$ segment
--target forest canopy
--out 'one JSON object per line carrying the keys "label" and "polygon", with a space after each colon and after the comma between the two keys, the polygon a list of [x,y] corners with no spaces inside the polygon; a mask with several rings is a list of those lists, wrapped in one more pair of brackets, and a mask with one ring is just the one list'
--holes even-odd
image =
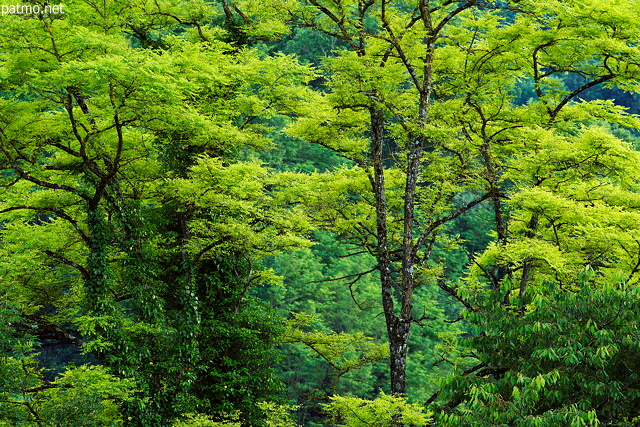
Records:
{"label": "forest canopy", "polygon": [[638,151],[640,72],[640,4],[633,0],[519,0],[505,1],[400,0],[70,1],[55,4],[32,2],[2,8],[0,28],[0,426],[312,426],[320,424],[359,426],[480,426],[637,425],[640,421],[640,294],[640,155]]}

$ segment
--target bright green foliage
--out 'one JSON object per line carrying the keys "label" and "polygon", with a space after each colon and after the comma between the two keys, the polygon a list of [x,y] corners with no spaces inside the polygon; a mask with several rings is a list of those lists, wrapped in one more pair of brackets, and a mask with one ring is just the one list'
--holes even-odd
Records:
{"label": "bright green foliage", "polygon": [[[21,349],[14,347],[12,354],[3,353],[0,357],[2,385],[0,392],[0,425],[5,426],[93,426],[119,426],[125,424],[120,409],[123,402],[132,401],[135,385],[131,379],[122,380],[108,373],[107,369],[101,366],[69,368],[52,383],[43,383],[40,377],[41,371],[33,357],[18,353]],[[33,349],[29,348],[31,354]]]}
{"label": "bright green foliage", "polygon": [[[593,0],[490,2],[474,1],[302,1],[278,3],[269,16],[289,19],[283,8],[296,18],[292,21],[338,39],[345,43],[321,64],[327,80],[325,91],[317,94],[314,114],[303,116],[289,126],[290,134],[328,148],[356,163],[329,173],[301,176],[285,175],[280,183],[303,182],[288,194],[288,201],[301,201],[319,225],[338,232],[345,241],[377,257],[383,301],[391,350],[392,387],[395,393],[404,393],[402,361],[411,324],[419,318],[412,301],[416,287],[434,282],[463,303],[475,323],[507,335],[510,327],[498,322],[500,313],[507,317],[513,305],[518,316],[553,281],[561,290],[554,299],[581,287],[574,282],[582,270],[592,269],[597,273],[590,290],[596,295],[600,286],[625,281],[631,287],[638,279],[638,156],[629,143],[616,136],[615,127],[638,129],[638,120],[610,101],[581,99],[588,89],[598,86],[639,92],[640,50],[638,46],[640,11],[637,1],[600,2]],[[453,220],[485,206],[491,210],[490,225],[475,231],[495,240],[484,253],[471,254],[472,269],[462,283],[449,280],[460,276],[442,269],[448,263],[432,251],[462,243],[447,233]],[[444,403],[443,411],[452,410],[475,396],[467,395]],[[578,408],[586,418],[595,416],[597,401]],[[494,352],[487,356],[471,352],[493,366]],[[519,372],[519,364],[498,365],[502,369]],[[472,370],[457,381],[478,374]],[[518,415],[514,409],[506,417]]]}
{"label": "bright green foliage", "polygon": [[294,427],[296,424],[292,421],[291,412],[296,409],[296,407],[288,404],[278,404],[271,402],[261,402],[259,405],[261,409],[266,415],[265,423],[266,427]]}
{"label": "bright green foliage", "polygon": [[54,383],[55,387],[47,389],[40,393],[35,394],[34,401],[41,402],[40,416],[47,422],[43,425],[60,426],[114,426],[123,424],[120,414],[120,404],[125,401],[132,401],[134,382],[129,379],[121,380],[108,373],[106,368],[97,366],[90,367],[84,366],[77,368],[72,368],[63,373]]}
{"label": "bright green foliage", "polygon": [[240,427],[241,425],[238,419],[238,415],[230,417],[230,419],[223,421],[215,421],[209,416],[202,414],[184,414],[183,420],[179,420],[172,424],[173,427],[220,427],[224,426],[233,427]]}
{"label": "bright green foliage", "polygon": [[[511,237],[508,242],[496,242],[475,261],[479,264],[472,271],[469,283],[479,276],[485,276],[490,266],[508,265],[513,272],[527,268],[531,276],[535,275],[532,286],[548,280],[557,280],[566,287],[586,265],[598,271],[598,283],[608,283],[624,277],[635,284],[638,260],[636,236],[638,232],[637,192],[640,175],[636,166],[640,157],[630,144],[615,137],[602,128],[577,126],[575,134],[555,135],[548,131],[538,130],[527,134],[532,148],[523,147],[522,158],[511,164],[511,171],[505,175],[518,183],[506,205],[511,212],[511,219],[505,232]],[[511,287],[526,290],[527,279],[516,273],[511,279]]]}
{"label": "bright green foliage", "polygon": [[[239,419],[238,413],[226,417],[227,419],[223,421],[214,421],[213,417],[202,414],[184,414],[183,419],[179,420],[172,424],[172,427],[239,427],[242,425]],[[295,426],[291,419],[290,411],[296,409],[287,405],[282,405],[271,402],[260,402],[259,407],[266,415],[264,422],[265,427],[291,427]]]}
{"label": "bright green foliage", "polygon": [[[315,396],[358,391],[370,398],[387,376],[380,371],[383,336],[389,338],[392,393],[432,402],[440,423],[455,425],[594,425],[600,423],[631,425],[638,416],[636,290],[640,261],[638,235],[639,158],[626,135],[640,123],[616,104],[587,97],[587,91],[598,86],[636,92],[640,89],[640,6],[633,0],[496,1],[352,0],[215,1],[69,1],[63,15],[9,15],[0,20],[0,238],[0,346],[0,422],[73,424],[72,416],[100,425],[168,425],[288,425],[283,408],[274,403],[282,389],[271,366],[276,359],[272,349],[283,334],[278,315],[251,295],[256,284],[275,285],[261,292],[281,313],[290,310],[318,316],[310,329],[285,329],[287,340],[305,343],[307,350],[285,350],[284,369],[313,368],[304,390]],[[331,405],[340,423],[425,424],[429,421],[401,398],[384,396],[370,402],[336,396]],[[96,366],[67,369],[53,381],[44,381],[33,344],[79,346],[94,358]],[[288,34],[290,22],[306,28],[293,31],[286,48],[302,50],[304,36],[321,40],[306,51],[317,72],[290,57],[225,42]],[[315,236],[323,245],[263,261],[282,268],[285,287],[275,287],[276,276],[262,267],[263,260],[281,251],[304,247],[314,226],[331,231],[331,238]],[[458,328],[441,325],[444,315],[458,316],[437,288],[463,304],[473,335],[461,338]],[[252,150],[269,148],[277,126],[286,126],[288,136],[279,139],[285,151],[262,157],[282,172],[273,174]],[[311,156],[334,152],[320,163],[305,156],[295,137],[319,146]],[[434,396],[432,378],[452,365],[457,371]],[[305,380],[300,372],[287,373],[288,386]],[[351,298],[368,311],[356,318]],[[394,408],[405,408],[416,417],[405,420]],[[286,156],[299,158],[295,165],[284,166]],[[415,324],[434,326],[416,334]],[[230,31],[211,25],[222,20]],[[345,244],[340,252],[328,241]],[[465,276],[461,264],[473,264]]]}
{"label": "bright green foliage", "polygon": [[[226,32],[209,24],[219,18],[216,5],[203,2],[143,1],[66,2],[64,15],[5,15],[0,23],[0,92],[0,143],[2,244],[0,248],[1,292],[17,316],[9,348],[18,349],[27,326],[36,340],[52,345],[79,345],[117,376],[136,383],[136,399],[124,403],[125,421],[132,425],[162,425],[184,413],[218,414],[239,412],[243,424],[258,424],[265,416],[257,403],[274,399],[281,387],[271,368],[280,321],[251,296],[253,285],[272,279],[253,264],[262,257],[304,244],[308,224],[295,208],[279,205],[270,187],[269,172],[256,160],[237,161],[239,151],[269,146],[270,121],[279,114],[294,114],[309,91],[302,86],[315,74],[289,56],[264,57],[255,50],[241,49],[222,42]],[[16,361],[34,367],[27,380],[39,387],[38,369],[28,349]],[[78,397],[61,391],[41,394],[51,402]],[[77,371],[76,383],[95,371]],[[115,415],[113,404],[105,417]],[[56,381],[71,380],[67,373]]]}
{"label": "bright green foliage", "polygon": [[329,364],[334,371],[330,384],[330,390],[335,394],[338,390],[338,382],[342,376],[354,373],[351,371],[357,371],[366,366],[388,358],[388,345],[375,343],[361,332],[348,334],[344,333],[328,333],[316,330],[304,331],[315,319],[307,315],[294,314],[293,318],[288,322],[289,326],[285,333],[283,342],[293,344],[302,344],[317,354]]}
{"label": "bright green foliage", "polygon": [[352,397],[335,396],[331,398],[331,403],[324,408],[330,412],[332,418],[336,425],[359,427],[369,426],[374,427],[390,427],[398,424],[402,425],[423,426],[430,425],[432,421],[428,414],[424,413],[423,409],[420,405],[407,403],[406,399],[390,396],[383,393],[378,397],[371,401]]}
{"label": "bright green foliage", "polygon": [[[600,422],[632,425],[638,392],[632,381],[634,349],[623,345],[634,332],[615,323],[619,317],[629,316],[622,322],[636,324],[635,314],[620,307],[637,301],[635,288],[638,261],[637,230],[638,155],[629,143],[615,136],[606,122],[637,129],[638,119],[608,101],[580,102],[580,92],[570,92],[559,78],[565,72],[580,75],[584,86],[606,81],[635,92],[636,69],[622,59],[639,55],[626,32],[637,30],[637,5],[629,5],[629,14],[610,21],[610,12],[586,18],[595,2],[567,2],[564,8],[552,9],[545,3],[531,6],[547,25],[541,32],[525,31],[513,40],[527,40],[533,60],[532,73],[524,75],[535,82],[535,93],[526,106],[517,106],[507,115],[504,107],[491,120],[486,112],[482,121],[488,135],[500,134],[500,144],[494,145],[491,152],[503,171],[505,198],[501,217],[507,220],[502,228],[496,227],[496,240],[476,261],[459,293],[469,303],[468,314],[477,335],[462,347],[478,356],[478,366],[464,365],[459,376],[446,381],[444,389],[451,392],[443,402],[441,422],[446,425],[466,425],[483,422],[499,425],[594,425]],[[591,34],[580,47],[570,48],[571,34],[580,41],[586,30]],[[626,28],[619,33],[606,32],[610,25]],[[522,122],[517,128],[500,121],[514,121],[518,116]],[[574,279],[594,271],[588,283]],[[513,30],[499,29],[505,35],[519,27],[516,18]],[[608,47],[600,51],[604,39]]]}

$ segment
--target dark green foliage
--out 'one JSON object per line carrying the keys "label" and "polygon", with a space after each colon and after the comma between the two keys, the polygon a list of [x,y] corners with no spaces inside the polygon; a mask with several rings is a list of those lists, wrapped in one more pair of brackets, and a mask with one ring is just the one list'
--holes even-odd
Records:
{"label": "dark green foliage", "polygon": [[282,382],[272,367],[278,356],[275,346],[283,330],[282,320],[273,309],[254,297],[249,289],[250,264],[239,254],[218,256],[207,264],[206,271],[200,271],[197,276],[198,280],[196,293],[201,306],[200,335],[197,340],[198,344],[199,361],[195,367],[197,380],[193,384],[190,394],[202,402],[199,412],[214,414],[221,413],[230,414],[240,410],[243,425],[259,425],[263,415],[257,403],[269,400],[283,392]]}
{"label": "dark green foliage", "polygon": [[[258,153],[259,157],[271,168],[278,171],[286,171],[310,173],[328,171],[338,166],[351,163],[348,160],[339,156],[334,152],[321,146],[283,134],[279,133],[273,135],[274,139],[274,144],[270,149],[262,150]],[[283,118],[276,120],[272,120],[274,126],[278,128],[284,127],[287,123]]]}
{"label": "dark green foliage", "polygon": [[[631,93],[615,87],[610,87],[596,86],[587,90],[580,95],[580,99],[585,101],[602,100],[608,99],[615,100],[616,104],[627,108],[629,113],[634,114],[640,114],[640,98],[637,93]],[[588,82],[583,78],[574,74],[569,74],[564,79],[564,83],[569,90],[574,90]]]}
{"label": "dark green foliage", "polygon": [[104,219],[104,214],[101,209],[93,208],[88,210],[87,215],[87,227],[91,236],[89,242],[89,253],[87,257],[87,273],[85,279],[85,284],[86,288],[85,295],[88,310],[94,312],[99,313],[108,310],[106,303],[108,286],[107,256],[108,246],[110,238],[108,229]]}
{"label": "dark green foliage", "polygon": [[[375,282],[375,272],[366,275],[351,287],[354,296],[365,310],[360,310],[352,298],[349,284],[355,277],[339,280],[330,280],[371,270],[372,260],[364,254],[345,258],[348,251],[339,244],[335,235],[322,231],[315,231],[313,236],[317,243],[312,248],[278,256],[268,260],[267,266],[273,268],[283,277],[282,286],[262,287],[258,294],[284,316],[290,316],[290,312],[310,314],[316,318],[311,328],[327,333],[362,332],[379,343],[384,335],[382,319],[378,315],[380,310]],[[298,413],[298,422],[321,421],[319,403],[327,403],[327,397],[335,393],[350,393],[369,398],[375,397],[377,390],[386,384],[384,361],[343,375],[334,385],[337,372],[329,363],[311,349],[301,345],[287,345],[282,347],[283,359],[277,366],[286,384],[289,396],[296,399],[296,403],[302,405]]]}
{"label": "dark green foliage", "polygon": [[640,413],[640,343],[638,339],[640,292],[621,283],[603,287],[594,287],[587,281],[579,281],[573,289],[563,289],[552,283],[545,283],[530,303],[524,306],[514,301],[515,305],[504,305],[500,296],[468,316],[474,327],[475,335],[466,341],[467,350],[477,355],[481,363],[465,375],[452,379],[448,384],[441,418],[448,425],[542,425],[546,426],[573,425],[581,420],[592,426],[596,417],[603,425],[633,426],[637,424]]}
{"label": "dark green foliage", "polygon": [[331,36],[314,31],[308,28],[300,27],[294,27],[289,35],[274,42],[264,44],[262,48],[270,53],[277,52],[288,54],[295,54],[299,57],[301,61],[318,66],[324,58],[334,56],[336,51],[347,46],[347,44]]}

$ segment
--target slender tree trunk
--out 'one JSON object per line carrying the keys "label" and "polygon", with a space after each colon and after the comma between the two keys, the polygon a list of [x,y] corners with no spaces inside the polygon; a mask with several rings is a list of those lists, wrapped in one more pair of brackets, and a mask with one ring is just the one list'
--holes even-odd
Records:
{"label": "slender tree trunk", "polygon": [[391,273],[391,265],[388,240],[387,219],[387,206],[385,190],[385,178],[383,158],[384,119],[382,110],[375,108],[371,108],[370,113],[372,136],[373,176],[371,180],[375,198],[376,219],[377,257],[381,280],[382,301],[390,347],[390,358],[391,390],[393,394],[404,394],[406,387],[406,352],[409,329],[404,326],[394,311],[393,288],[393,279]]}
{"label": "slender tree trunk", "polygon": [[391,393],[397,396],[402,396],[406,394],[407,349],[411,323],[407,322],[403,319],[396,318],[393,326],[390,330],[389,338],[390,340],[390,363],[391,385]]}

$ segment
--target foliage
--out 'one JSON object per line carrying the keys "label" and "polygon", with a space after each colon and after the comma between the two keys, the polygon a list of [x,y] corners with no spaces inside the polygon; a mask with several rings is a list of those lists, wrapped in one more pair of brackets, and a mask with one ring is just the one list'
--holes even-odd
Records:
{"label": "foliage", "polygon": [[183,419],[179,420],[172,424],[175,427],[220,427],[224,426],[235,427],[240,427],[241,425],[238,419],[238,416],[233,416],[229,419],[225,421],[215,421],[209,416],[202,414],[184,414]]}
{"label": "foliage", "polygon": [[[317,243],[313,247],[277,256],[270,260],[268,265],[282,274],[282,285],[261,288],[259,295],[280,311],[283,316],[290,316],[290,312],[294,312],[311,322],[308,326],[298,324],[299,332],[311,330],[328,337],[343,334],[348,337],[355,332],[377,344],[383,342],[383,326],[377,314],[379,309],[374,279],[369,275],[350,286],[351,278],[340,280],[326,280],[360,273],[363,264],[372,262],[366,256],[344,257],[346,252],[336,241],[334,235],[317,230],[312,237]],[[332,393],[334,386],[341,392],[350,392],[369,395],[382,384],[378,378],[381,362],[359,368],[356,372],[341,375],[339,380],[335,376],[337,372],[328,362],[311,350],[303,350],[304,346],[283,346],[284,359],[278,365],[288,386],[291,397],[295,397],[299,403],[322,400]],[[366,311],[361,310],[352,300],[352,293],[356,300]]]}
{"label": "foliage", "polygon": [[[277,5],[306,26],[336,37],[349,46],[332,54],[322,64],[327,77],[327,90],[314,99],[315,114],[302,117],[289,127],[290,133],[335,151],[356,163],[333,172],[303,176],[282,175],[280,184],[300,183],[287,194],[287,202],[302,202],[319,225],[332,230],[377,258],[383,290],[402,301],[402,310],[385,307],[390,341],[395,321],[417,321],[410,299],[413,284],[404,280],[414,268],[410,256],[425,254],[416,264],[417,284],[436,283],[467,306],[471,321],[482,324],[478,334],[494,330],[497,337],[517,328],[499,322],[512,305],[522,308],[544,294],[549,282],[555,281],[562,290],[551,299],[551,306],[574,289],[573,278],[586,267],[597,270],[596,283],[589,287],[591,293],[623,276],[633,285],[637,271],[636,231],[637,154],[601,122],[635,128],[638,120],[610,102],[581,100],[588,90],[601,84],[637,92],[637,46],[631,41],[637,37],[637,5],[624,1],[624,14],[590,1],[548,2],[519,2],[512,6],[494,2],[443,2],[427,6],[424,2],[339,3],[314,1]],[[461,272],[443,271],[442,264],[451,268],[451,257],[433,256],[432,249],[455,247],[459,240],[448,234],[447,223],[486,205],[492,210],[495,242],[482,254],[471,258],[475,266],[460,288],[451,287]],[[584,408],[571,408],[560,414],[550,408],[544,416],[559,422],[567,421],[553,417],[582,412],[585,422],[594,421],[595,413],[588,403]],[[386,287],[383,258],[388,236],[395,262]],[[489,239],[479,229],[476,250],[481,252]],[[515,99],[515,91],[525,83],[530,87],[526,98]],[[413,177],[412,158],[424,159],[419,175]],[[500,353],[486,352],[484,363],[500,359]],[[541,384],[537,373],[526,373],[524,379]],[[413,178],[421,180],[414,195],[410,187]],[[461,403],[453,399],[444,410],[453,410]],[[408,231],[412,218],[414,206],[417,226]],[[465,367],[459,381],[471,377]],[[480,344],[468,347],[482,354]],[[491,314],[496,304],[500,317]]]}
{"label": "foliage", "polygon": [[420,405],[407,403],[406,399],[391,396],[381,393],[381,395],[372,401],[351,397],[335,396],[331,398],[331,403],[325,407],[330,413],[336,425],[341,425],[357,427],[365,426],[384,427],[398,425],[406,425],[421,426],[430,425],[431,420]]}
{"label": "foliage", "polygon": [[119,425],[123,423],[119,416],[121,402],[131,401],[134,382],[129,379],[122,380],[107,373],[107,368],[96,366],[89,367],[83,366],[65,371],[55,382],[55,387],[43,391],[41,396],[36,396],[35,400],[42,400],[41,418],[46,419],[49,425],[86,426],[108,426]]}
{"label": "foliage", "polygon": [[[366,254],[352,255],[335,234],[317,230],[312,235],[315,245],[300,251],[278,255],[267,264],[283,276],[281,286],[266,286],[260,289],[259,296],[286,315],[289,310],[298,313],[290,322],[297,318],[310,320],[310,325],[299,325],[300,333],[316,336],[336,345],[332,349],[333,357],[328,361],[316,351],[328,355],[320,348],[311,349],[304,343],[315,345],[317,341],[302,340],[299,344],[282,346],[283,358],[277,365],[287,385],[289,397],[295,398],[300,407],[298,411],[298,422],[303,423],[322,418],[319,403],[326,402],[328,396],[346,394],[374,400],[379,390],[388,390],[387,358],[369,365],[358,366],[360,352],[340,353],[350,345],[342,349],[334,342],[341,337],[345,340],[354,339],[352,350],[363,349],[354,338],[358,335],[371,345],[378,346],[385,342],[385,335],[375,274],[367,274],[354,281],[373,261]],[[437,344],[443,336],[458,330],[457,326],[442,322],[447,317],[442,309],[449,304],[434,285],[419,288],[420,300],[418,310],[429,317],[422,328],[412,335],[409,348],[410,355],[409,366],[412,374],[408,381],[407,396],[410,402],[424,402],[433,394],[437,377],[449,371],[451,366],[442,360],[443,350]],[[442,305],[434,303],[437,298],[442,298]]]}
{"label": "foliage", "polygon": [[[218,414],[239,412],[243,424],[255,424],[265,417],[257,404],[276,399],[281,386],[272,369],[279,319],[251,296],[253,285],[271,280],[272,275],[253,266],[259,259],[285,249],[304,245],[308,224],[295,208],[276,204],[267,171],[256,159],[237,160],[239,151],[269,145],[269,120],[280,114],[294,114],[308,92],[303,86],[315,73],[284,54],[266,58],[255,50],[238,48],[224,42],[225,31],[210,24],[218,19],[216,6],[202,2],[133,2],[108,1],[101,3],[74,1],[65,4],[65,15],[6,15],[0,24],[0,91],[1,236],[0,287],[17,318],[10,332],[9,351],[18,351],[28,334],[49,347],[73,345],[94,356],[93,361],[128,384],[135,382],[135,399],[121,399],[125,422],[131,425],[162,425],[184,413]],[[15,362],[31,366],[25,389],[38,388],[38,369],[28,349]],[[58,412],[57,400],[75,401],[76,394],[41,392],[40,396]],[[96,417],[116,417],[113,405],[103,411],[98,408],[99,396],[85,401]],[[94,370],[76,370],[78,377],[89,378]],[[56,381],[71,381],[70,372]]]}
{"label": "foliage", "polygon": [[388,358],[388,345],[375,343],[361,332],[355,333],[328,333],[316,330],[304,331],[313,322],[314,318],[307,315],[294,314],[292,319],[288,320],[288,327],[282,342],[293,344],[302,344],[317,354],[329,364],[334,371],[330,384],[330,390],[335,394],[338,389],[338,382],[342,376],[349,374],[366,366]]}
{"label": "foliage", "polygon": [[[638,419],[637,315],[639,256],[637,118],[615,102],[596,97],[626,91],[627,103],[640,90],[639,7],[633,0],[493,1],[360,0],[198,1],[69,1],[61,15],[19,14],[4,16],[0,23],[0,397],[0,424],[82,425],[291,425],[274,365],[279,360],[275,347],[284,339],[278,366],[299,408],[299,422],[318,421],[317,401],[330,398],[335,423],[392,425],[433,423],[413,402],[429,403],[437,422],[446,425],[633,425]],[[444,375],[439,392],[433,378]],[[298,313],[283,327],[283,316]]]}
{"label": "foliage", "polygon": [[633,420],[640,415],[638,411],[640,399],[637,359],[638,350],[637,331],[638,288],[622,283],[595,285],[593,273],[587,272],[574,291],[568,292],[556,283],[546,282],[530,303],[522,307],[514,298],[507,307],[498,299],[482,313],[470,313],[470,319],[475,327],[476,335],[465,344],[477,354],[481,362],[474,370],[475,375],[461,378],[450,378],[446,387],[452,399],[466,402],[454,411],[441,417],[442,425],[470,425],[478,423],[485,425],[598,425],[635,425]]}
{"label": "foliage", "polygon": [[129,379],[122,380],[108,373],[107,368],[100,366],[91,366],[69,367],[52,382],[42,381],[41,372],[33,358],[33,349],[27,355],[18,353],[15,346],[11,355],[5,352],[1,355],[0,364],[2,371],[2,387],[0,391],[0,425],[77,426],[115,426],[124,425],[124,420],[120,409],[123,402],[132,402],[135,389],[135,383]]}
{"label": "foliage", "polygon": [[[202,414],[184,414],[181,420],[177,420],[171,425],[174,427],[220,427],[224,426],[235,427],[239,427],[242,425],[239,419],[238,413],[226,416],[226,420],[220,421],[214,421],[213,417]],[[258,405],[265,414],[264,426],[269,427],[293,427],[295,424],[291,421],[291,417],[290,413],[294,408],[288,405],[282,405],[271,402],[262,402]]]}
{"label": "foliage", "polygon": [[[509,330],[488,314],[495,300],[508,307],[514,297],[522,307],[532,302],[552,280],[566,292],[574,291],[573,279],[585,268],[594,268],[599,287],[626,277],[630,286],[637,280],[637,153],[611,129],[618,127],[637,129],[638,119],[610,101],[585,100],[588,89],[600,86],[638,93],[638,5],[630,0],[606,5],[589,0],[553,1],[485,2],[362,1],[332,2],[311,0],[279,4],[269,17],[278,16],[340,40],[348,46],[337,49],[321,63],[327,83],[311,102],[317,107],[312,115],[303,115],[288,127],[290,134],[330,149],[354,163],[331,172],[282,177],[281,185],[292,185],[286,200],[303,204],[319,226],[337,232],[345,242],[376,257],[391,355],[391,391],[399,395],[406,393],[406,350],[412,323],[424,321],[414,308],[417,287],[435,283],[464,305],[467,312],[493,321],[504,335]],[[442,267],[452,263],[432,250],[460,246],[461,240],[450,234],[454,222],[484,206],[490,208],[489,226],[477,231],[480,254],[465,254],[472,263],[470,274],[459,283],[460,272],[445,272]],[[462,403],[454,399],[444,406],[444,411],[453,410]],[[468,365],[463,368],[460,381],[469,376]]]}

